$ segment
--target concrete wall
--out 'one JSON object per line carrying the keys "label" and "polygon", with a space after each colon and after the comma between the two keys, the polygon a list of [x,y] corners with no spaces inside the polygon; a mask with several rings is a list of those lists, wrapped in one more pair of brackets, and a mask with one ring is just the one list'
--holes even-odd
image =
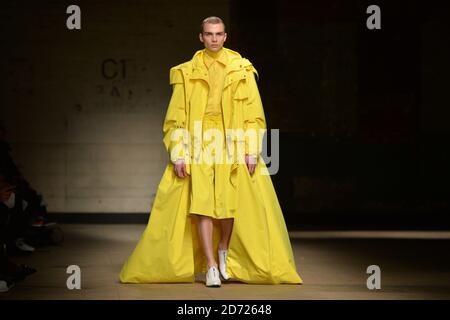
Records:
{"label": "concrete wall", "polygon": [[194,52],[203,47],[198,40],[199,23],[208,15],[218,15],[228,21],[229,1],[131,1],[114,2],[98,0],[81,2],[81,31],[69,31],[66,27],[66,3],[53,1],[26,2],[10,1],[3,3],[0,13],[2,36],[1,71],[1,119],[6,126],[14,157],[25,175],[36,189],[44,194],[50,212],[149,212],[160,179],[168,158],[162,143],[162,125],[171,91],[168,81],[169,67],[190,59]]}

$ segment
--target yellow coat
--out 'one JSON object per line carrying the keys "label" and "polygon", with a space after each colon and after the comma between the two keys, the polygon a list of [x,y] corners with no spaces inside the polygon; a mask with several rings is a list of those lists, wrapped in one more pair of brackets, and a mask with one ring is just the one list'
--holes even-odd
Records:
{"label": "yellow coat", "polygon": [[[297,272],[290,241],[281,209],[270,176],[260,173],[267,167],[260,157],[254,173],[251,177],[245,164],[235,162],[231,165],[230,178],[237,191],[236,210],[227,259],[227,272],[233,278],[247,283],[264,284],[292,283],[299,284],[303,282]],[[190,186],[190,177],[179,178],[175,175],[172,160],[168,162],[158,187],[148,224],[136,247],[123,266],[120,275],[120,282],[128,283],[194,282],[196,273],[206,271],[206,263],[198,237],[195,218],[189,216]],[[169,154],[174,146],[171,135],[176,128],[185,128],[193,135],[194,120],[201,121],[203,116],[208,96],[208,73],[203,61],[204,50],[198,50],[190,61],[171,68],[170,73],[170,80],[173,90],[163,127],[164,143]],[[265,129],[266,125],[263,108],[255,79],[256,70],[249,61],[230,49],[225,48],[229,58],[222,95],[222,111],[225,128],[244,128]],[[195,157],[195,145],[202,142],[193,139],[191,146],[186,148],[183,153],[184,158],[191,160]],[[214,237],[213,241],[216,254],[219,240],[219,224],[214,220]],[[227,146],[232,144],[247,143],[236,138],[227,138]],[[259,144],[257,154],[261,153]],[[187,172],[191,172],[187,164]]]}

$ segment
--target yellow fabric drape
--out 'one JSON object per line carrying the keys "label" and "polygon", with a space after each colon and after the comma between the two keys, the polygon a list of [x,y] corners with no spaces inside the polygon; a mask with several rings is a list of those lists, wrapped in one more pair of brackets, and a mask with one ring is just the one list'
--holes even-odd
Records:
{"label": "yellow fabric drape", "polygon": [[227,64],[227,59],[226,52],[223,48],[218,52],[212,52],[205,48],[204,62],[208,70],[209,86],[209,91],[207,103],[205,111],[205,115],[217,115],[221,114],[221,105],[222,91],[224,82],[225,74],[225,68]]}
{"label": "yellow fabric drape", "polygon": [[[246,165],[237,163],[230,166],[229,178],[236,190],[236,209],[227,259],[227,272],[233,278],[247,283],[264,284],[277,284],[282,283],[301,284],[303,281],[298,274],[287,229],[279,202],[265,164],[259,153],[261,149],[258,145],[256,152],[258,159],[254,174],[250,175]],[[191,177],[179,178],[175,175],[173,162],[168,162],[158,187],[148,224],[134,250],[123,265],[119,278],[122,283],[193,282],[196,273],[206,271],[206,260],[203,255],[197,232],[195,215],[189,215]],[[176,128],[186,128],[191,134],[195,121],[201,121],[208,100],[207,71],[203,58],[206,50],[199,50],[194,56],[192,60],[172,68],[170,74],[170,82],[174,88],[163,127],[164,143],[169,153],[174,146],[171,135]],[[224,87],[222,93],[222,112],[225,128],[241,128],[266,129],[263,109],[255,78],[256,70],[249,61],[230,49],[224,48],[229,59],[225,72]],[[213,242],[216,255],[220,235],[218,221],[214,220]],[[187,146],[184,156],[191,159],[196,156]],[[227,139],[227,146],[246,142]]]}

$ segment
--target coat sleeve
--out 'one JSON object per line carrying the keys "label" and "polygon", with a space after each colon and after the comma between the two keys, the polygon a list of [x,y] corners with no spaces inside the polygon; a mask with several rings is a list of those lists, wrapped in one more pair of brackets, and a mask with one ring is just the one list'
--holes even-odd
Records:
{"label": "coat sleeve", "polygon": [[[255,77],[258,76],[256,69],[251,65],[247,67],[247,82],[248,98],[246,107],[244,113],[244,130],[252,129],[252,133],[246,134],[245,149],[246,154],[258,156],[262,150],[262,142],[266,128],[266,122],[262,103]],[[256,137],[256,142],[255,139],[250,137]]]}
{"label": "coat sleeve", "polygon": [[186,108],[185,93],[183,77],[181,70],[175,67],[170,69],[170,83],[172,86],[172,95],[167,110],[163,126],[163,141],[169,156],[171,162],[175,163],[177,159],[183,158],[184,159],[188,156],[186,146],[187,133],[186,129]]}

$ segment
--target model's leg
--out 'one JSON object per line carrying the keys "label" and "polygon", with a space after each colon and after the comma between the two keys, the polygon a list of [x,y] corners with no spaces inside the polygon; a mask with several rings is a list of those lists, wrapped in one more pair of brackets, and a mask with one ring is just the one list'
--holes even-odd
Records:
{"label": "model's leg", "polygon": [[198,222],[197,224],[198,230],[201,240],[203,250],[205,255],[207,259],[208,268],[212,266],[218,267],[213,253],[213,240],[212,236],[213,230],[213,225],[212,218],[207,216],[197,215]]}
{"label": "model's leg", "polygon": [[220,220],[221,228],[221,236],[219,244],[218,252],[219,260],[219,269],[222,276],[226,281],[230,278],[226,270],[226,261],[227,257],[230,238],[233,226],[234,218],[229,218]]}
{"label": "model's leg", "polygon": [[219,244],[219,250],[227,250],[228,248],[232,230],[233,226],[234,219],[233,218],[230,218],[226,219],[220,219],[221,229],[221,236]]}
{"label": "model's leg", "polygon": [[206,287],[220,287],[221,283],[219,275],[218,266],[215,260],[213,252],[213,241],[212,237],[213,229],[213,225],[212,218],[210,217],[198,215],[198,219],[197,224],[202,245],[204,253],[207,259],[208,270],[206,274]]}

